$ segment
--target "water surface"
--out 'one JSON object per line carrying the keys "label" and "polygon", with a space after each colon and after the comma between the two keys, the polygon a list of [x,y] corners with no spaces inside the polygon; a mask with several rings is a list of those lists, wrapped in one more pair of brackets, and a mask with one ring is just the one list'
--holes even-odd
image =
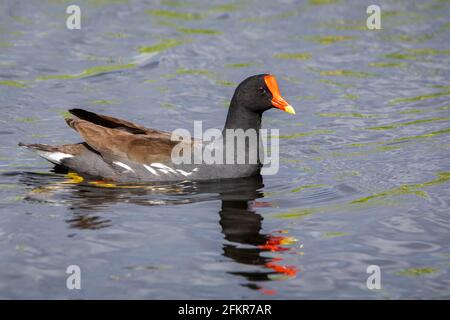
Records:
{"label": "water surface", "polygon": [[[66,9],[71,0],[23,1],[0,0],[0,100],[1,116],[0,177],[0,298],[247,298],[251,299],[356,298],[382,299],[450,297],[450,217],[450,48],[449,1],[382,1],[382,31],[365,30],[366,8],[372,1],[264,1],[246,0],[241,2],[96,0],[79,1],[82,12],[82,30],[65,29]],[[295,117],[273,110],[265,113],[263,127],[280,129],[280,172],[276,175],[218,183],[183,183],[155,187],[121,188],[92,184],[53,170],[50,164],[16,145],[19,141],[55,144],[79,142],[79,137],[63,122],[68,108],[79,107],[124,118],[160,129],[193,128],[193,120],[204,120],[206,126],[222,128],[234,86],[247,76],[266,72],[276,74],[283,95],[298,110]],[[78,264],[82,271],[82,291],[70,291],[65,287],[67,265]],[[367,290],[368,265],[379,265],[382,272],[382,290]]]}

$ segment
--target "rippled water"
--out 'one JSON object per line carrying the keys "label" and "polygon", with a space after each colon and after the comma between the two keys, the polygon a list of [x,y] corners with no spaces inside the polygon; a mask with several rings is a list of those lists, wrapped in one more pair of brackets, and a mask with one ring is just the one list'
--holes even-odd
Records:
{"label": "rippled water", "polygon": [[[0,171],[0,298],[320,298],[450,298],[450,236],[450,100],[449,1],[382,1],[382,31],[365,30],[366,8],[372,1],[258,1],[226,2],[161,0],[157,1],[96,0],[78,1],[82,11],[82,30],[65,29],[66,7],[72,1],[4,1],[0,1],[0,78],[1,136]],[[19,141],[58,144],[80,141],[77,135],[62,121],[68,108],[79,107],[124,118],[155,128],[170,130],[181,127],[192,130],[194,120],[203,120],[211,127],[222,127],[234,86],[246,76],[266,72],[276,74],[284,97],[298,110],[295,117],[271,110],[264,115],[264,127],[281,129],[281,167],[278,175],[220,183],[163,185],[158,187],[120,188],[92,185],[53,171],[51,165],[30,152],[16,147]],[[82,271],[82,291],[68,291],[65,286],[67,265],[78,264]],[[380,265],[382,290],[366,289],[367,266]]]}

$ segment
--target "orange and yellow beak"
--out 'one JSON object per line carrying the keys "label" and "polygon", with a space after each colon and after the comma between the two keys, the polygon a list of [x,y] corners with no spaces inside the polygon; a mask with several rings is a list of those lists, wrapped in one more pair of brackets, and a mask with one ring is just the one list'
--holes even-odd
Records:
{"label": "orange and yellow beak", "polygon": [[295,114],[295,111],[293,107],[283,98],[281,96],[276,79],[273,75],[266,75],[264,78],[266,84],[272,95],[272,99],[271,102],[273,106],[286,112],[290,114]]}

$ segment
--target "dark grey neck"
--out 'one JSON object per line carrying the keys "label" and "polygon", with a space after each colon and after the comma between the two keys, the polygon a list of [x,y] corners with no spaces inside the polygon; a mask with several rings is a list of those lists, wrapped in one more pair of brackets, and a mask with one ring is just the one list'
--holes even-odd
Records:
{"label": "dark grey neck", "polygon": [[255,129],[258,134],[261,127],[261,123],[262,113],[256,113],[244,107],[240,106],[235,103],[235,99],[232,99],[229,109],[227,117],[224,128],[224,130],[229,129],[241,129],[245,130],[250,129]]}
{"label": "dark grey neck", "polygon": [[[248,160],[249,154],[256,154],[257,159],[257,163],[253,165],[257,168],[261,167],[259,156],[259,146],[261,123],[262,113],[257,113],[250,110],[236,103],[234,96],[230,105],[230,106],[224,128],[222,133],[223,137],[223,140],[226,144],[225,149],[229,147],[227,143],[226,143],[228,134],[226,133],[227,129],[235,130],[240,129],[244,130],[246,134],[252,135],[252,132],[248,132],[247,130],[252,129],[256,131],[256,143],[250,143],[251,140],[245,138],[245,153],[246,151],[245,159],[245,163],[249,163]],[[235,159],[238,152],[236,148],[234,151]],[[234,149],[238,146],[233,143]]]}

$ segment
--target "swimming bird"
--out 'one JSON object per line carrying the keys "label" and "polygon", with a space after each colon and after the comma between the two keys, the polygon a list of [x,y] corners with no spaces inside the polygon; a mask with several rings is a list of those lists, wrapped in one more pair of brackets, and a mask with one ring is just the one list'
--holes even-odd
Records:
{"label": "swimming bird", "polygon": [[[65,119],[68,125],[76,131],[84,141],[80,143],[54,146],[45,144],[18,144],[36,151],[41,156],[56,165],[64,167],[83,176],[97,177],[107,181],[127,182],[156,181],[207,180],[246,177],[259,174],[262,166],[258,152],[262,113],[272,108],[277,108],[291,114],[295,114],[293,107],[281,96],[275,76],[268,74],[250,76],[238,85],[231,100],[223,132],[223,136],[208,144],[201,140],[189,138],[174,140],[170,132],[145,127],[125,120],[80,109],[68,110],[73,116]],[[223,155],[231,150],[227,143],[226,133],[230,130],[237,132],[241,129],[245,132],[250,129],[256,132],[257,142],[246,139],[244,143],[245,162],[236,161],[239,155],[235,155],[227,161],[211,163],[197,162],[190,155],[183,159],[192,159],[190,163],[186,161],[181,163],[179,161],[189,150],[193,155],[195,148],[207,148],[224,146]],[[258,154],[256,161],[251,161],[250,153],[254,151]],[[178,158],[174,158],[174,148],[181,150]],[[238,142],[232,146],[234,151],[240,152]]]}

